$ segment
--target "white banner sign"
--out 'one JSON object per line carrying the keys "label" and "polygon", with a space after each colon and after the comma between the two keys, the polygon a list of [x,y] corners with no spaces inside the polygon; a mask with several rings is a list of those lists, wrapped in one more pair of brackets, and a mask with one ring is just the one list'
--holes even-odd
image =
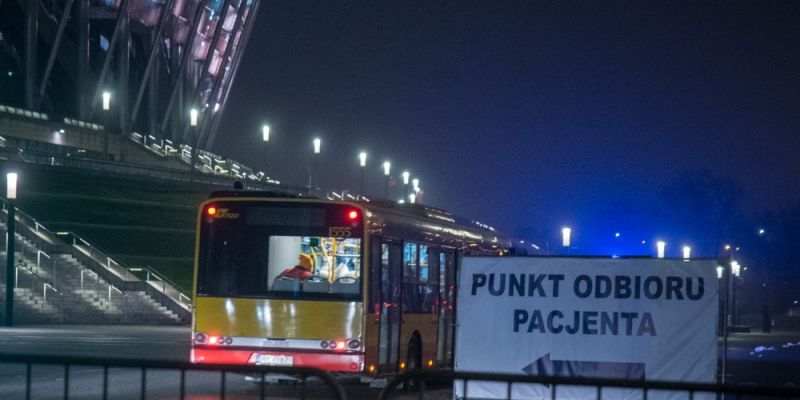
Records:
{"label": "white banner sign", "polygon": [[[717,358],[716,326],[718,311],[718,286],[715,260],[626,259],[508,257],[467,257],[462,260],[458,293],[455,367],[457,371],[483,372],[548,376],[694,382],[714,382]],[[507,398],[506,384],[470,382],[467,389],[469,398]],[[512,398],[551,398],[550,388],[543,385],[517,384],[512,387]],[[596,391],[564,387],[557,390],[558,399],[596,399]],[[641,392],[605,389],[603,398],[642,399]],[[463,382],[454,384],[454,397],[463,397]]]}

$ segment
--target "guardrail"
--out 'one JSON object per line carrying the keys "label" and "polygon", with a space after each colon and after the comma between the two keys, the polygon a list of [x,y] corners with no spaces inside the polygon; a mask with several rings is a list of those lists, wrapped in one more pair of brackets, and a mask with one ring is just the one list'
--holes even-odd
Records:
{"label": "guardrail", "polygon": [[167,294],[178,301],[182,305],[186,306],[188,310],[191,310],[192,306],[191,298],[184,294],[185,289],[181,287],[149,266],[145,267],[131,267],[127,268],[128,271],[138,276],[138,278],[144,281],[153,287]]}
{"label": "guardrail", "polygon": [[[343,400],[347,399],[344,388],[327,372],[307,367],[240,366],[210,364],[193,364],[185,362],[151,361],[120,359],[100,359],[77,357],[57,357],[49,355],[40,356],[16,354],[0,354],[0,363],[5,371],[13,370],[12,365],[20,365],[25,369],[11,379],[0,377],[4,392],[9,394],[9,398],[34,398],[32,394],[46,391],[48,398],[55,398],[61,391],[61,399],[71,399],[73,393],[82,390],[92,393],[76,393],[74,398],[131,398],[148,399],[200,397],[204,399],[224,399],[230,395],[240,399],[242,390],[249,391],[247,398],[274,398],[265,384],[257,388],[248,383],[248,388],[234,387],[228,379],[230,374],[245,374],[258,377],[264,382],[267,375],[274,374],[294,377],[299,385],[283,389],[286,393],[281,393],[281,397],[304,398],[310,397]],[[62,379],[34,379],[33,365],[57,366],[63,368]],[[148,375],[162,377],[172,372],[176,373],[174,385],[167,388],[158,381],[152,385],[148,380]],[[188,373],[219,374],[218,385],[209,385],[210,377],[205,376],[200,383],[187,377]],[[91,383],[87,385],[71,385],[71,381],[77,379]],[[124,383],[116,380],[111,384],[112,379],[126,372]],[[77,367],[89,367],[75,373],[71,371]],[[117,393],[124,390],[130,391],[126,393]]]}
{"label": "guardrail", "polygon": [[561,398],[576,399],[575,394],[569,395],[565,391],[580,388],[579,398],[586,400],[592,397],[597,400],[625,398],[646,400],[655,398],[696,400],[696,398],[749,400],[780,399],[785,400],[800,399],[800,387],[768,387],[752,385],[739,385],[609,379],[537,376],[446,371],[442,370],[411,370],[395,376],[380,393],[379,400],[389,399],[398,394],[398,388],[411,389],[421,400],[427,394],[429,386],[450,385],[453,389],[453,399],[486,399],[486,392],[480,393],[485,397],[470,397],[469,391],[470,383],[494,384],[491,390],[492,399],[514,399],[529,398],[524,393],[516,390],[532,384],[545,385],[539,387],[550,394],[545,397],[554,400]]}

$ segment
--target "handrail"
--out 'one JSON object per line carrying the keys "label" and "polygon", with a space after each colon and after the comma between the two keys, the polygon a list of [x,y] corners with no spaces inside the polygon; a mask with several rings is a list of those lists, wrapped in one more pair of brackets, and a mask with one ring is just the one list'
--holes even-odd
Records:
{"label": "handrail", "polygon": [[46,301],[47,299],[46,294],[47,296],[47,290],[48,288],[55,292],[60,294],[60,292],[54,287],[48,283],[44,283],[43,286],[43,300]]}
{"label": "handrail", "polygon": [[[184,294],[186,290],[157,271],[150,266],[143,266],[141,267],[133,267],[127,268],[128,271],[133,272],[144,272],[144,280],[152,287],[160,291],[177,302],[182,306],[186,306],[187,311],[192,309],[192,299]],[[154,283],[153,277],[156,281],[161,282],[160,284]]]}

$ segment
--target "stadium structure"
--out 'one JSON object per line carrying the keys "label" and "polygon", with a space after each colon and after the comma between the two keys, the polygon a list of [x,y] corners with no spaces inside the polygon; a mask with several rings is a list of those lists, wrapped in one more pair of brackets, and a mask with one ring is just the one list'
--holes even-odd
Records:
{"label": "stadium structure", "polygon": [[[208,149],[213,143],[240,60],[256,17],[260,0],[0,0],[0,103],[6,119],[16,116],[13,126],[5,121],[1,135],[23,140],[23,146],[66,153],[82,150],[84,156],[124,157],[120,141],[129,136],[142,142],[155,141],[162,147],[170,143],[176,152],[181,144],[200,149]],[[199,111],[197,127],[190,126],[189,111],[192,107]],[[108,110],[104,110],[103,93],[109,97]]]}

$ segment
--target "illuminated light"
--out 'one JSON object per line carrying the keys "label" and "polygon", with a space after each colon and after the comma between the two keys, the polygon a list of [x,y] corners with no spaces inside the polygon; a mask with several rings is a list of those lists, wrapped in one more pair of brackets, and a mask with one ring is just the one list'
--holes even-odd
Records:
{"label": "illuminated light", "polygon": [[383,164],[384,175],[389,176],[390,174],[391,164],[389,161],[385,161]]}
{"label": "illuminated light", "polygon": [[567,227],[563,227],[562,230],[562,246],[565,247],[570,247],[571,243],[571,228]]}
{"label": "illuminated light", "polygon": [[403,181],[404,185],[408,185],[409,184],[410,172],[406,171],[405,170],[402,174]]}
{"label": "illuminated light", "polygon": [[725,244],[724,247],[725,250],[729,250],[731,249],[731,245],[727,244]]}
{"label": "illuminated light", "polygon": [[761,228],[763,229],[759,229],[758,232],[758,234],[763,236],[765,233],[765,229]]}
{"label": "illuminated light", "polygon": [[374,364],[370,364],[368,368],[369,372],[375,372],[376,367],[375,366]]}
{"label": "illuminated light", "polygon": [[614,238],[618,238],[622,235],[618,232],[616,232],[614,236],[616,237]]}
{"label": "illuminated light", "polygon": [[215,336],[210,336],[209,339],[209,344],[216,344],[218,341],[219,337]]}
{"label": "illuminated light", "polygon": [[366,166],[367,154],[366,152],[360,152],[359,156],[360,164],[361,167],[365,167]]}
{"label": "illuminated light", "polygon": [[314,150],[314,154],[319,154],[321,149],[321,141],[319,138],[315,138],[313,141]]}
{"label": "illuminated light", "polygon": [[657,244],[657,257],[660,258],[664,258],[665,254],[666,242],[662,241],[658,241]]}
{"label": "illuminated light", "polygon": [[731,260],[731,271],[732,273],[735,277],[739,277],[741,272],[741,266],[737,261],[733,260],[732,262]]}
{"label": "illuminated light", "polygon": [[432,367],[434,365],[434,361],[431,359],[429,359],[427,363],[428,368],[429,367]]}
{"label": "illuminated light", "polygon": [[64,134],[65,132],[65,130],[63,129],[59,129],[59,131],[57,131],[61,134]]}
{"label": "illuminated light", "polygon": [[406,368],[406,364],[405,362],[401,362],[400,365],[400,369],[404,369]]}
{"label": "illuminated light", "polygon": [[345,342],[343,341],[336,343],[336,348],[337,350],[341,350],[345,348]]}
{"label": "illuminated light", "polygon": [[198,111],[195,107],[190,110],[190,126],[195,127],[197,126],[198,122]]}
{"label": "illuminated light", "polygon": [[419,182],[420,182],[418,178],[414,178],[412,181],[412,187],[415,192],[419,192]]}
{"label": "illuminated light", "polygon": [[716,269],[717,274],[717,278],[720,279],[723,277],[724,268],[721,266],[717,266]]}
{"label": "illuminated light", "polygon": [[102,94],[102,109],[105,111],[111,110],[110,109],[111,93],[105,90]]}
{"label": "illuminated light", "polygon": [[685,259],[690,259],[691,251],[691,247],[689,246],[683,246],[682,251],[684,260]]}
{"label": "illuminated light", "polygon": [[7,199],[11,200],[16,199],[17,195],[18,174],[12,172],[7,174]]}
{"label": "illuminated light", "polygon": [[347,218],[350,220],[355,220],[358,218],[359,214],[357,210],[349,210],[347,214]]}
{"label": "illuminated light", "polygon": [[209,216],[213,216],[216,215],[217,211],[217,208],[213,206],[207,208],[207,213]]}

